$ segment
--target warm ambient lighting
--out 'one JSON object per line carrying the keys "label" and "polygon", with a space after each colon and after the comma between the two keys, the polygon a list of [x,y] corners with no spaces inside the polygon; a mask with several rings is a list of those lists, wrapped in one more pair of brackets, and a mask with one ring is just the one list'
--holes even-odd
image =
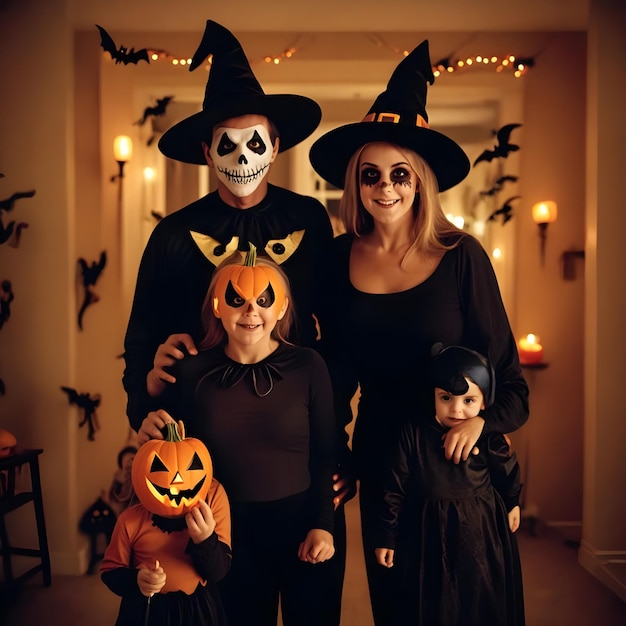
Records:
{"label": "warm ambient lighting", "polygon": [[535,204],[532,208],[532,215],[534,222],[538,225],[540,238],[540,245],[541,263],[544,264],[545,256],[545,244],[547,232],[547,228],[550,223],[556,221],[558,212],[557,205],[555,201],[543,201]]}
{"label": "warm ambient lighting", "polygon": [[119,166],[119,170],[117,175],[111,177],[112,182],[119,178],[124,178],[123,170],[125,163],[131,160],[132,156],[132,141],[130,137],[123,135],[115,137],[113,147],[114,157]]}
{"label": "warm ambient lighting", "polygon": [[518,342],[518,350],[520,363],[524,365],[532,365],[541,363],[543,359],[543,348],[537,335],[531,333],[522,338]]}

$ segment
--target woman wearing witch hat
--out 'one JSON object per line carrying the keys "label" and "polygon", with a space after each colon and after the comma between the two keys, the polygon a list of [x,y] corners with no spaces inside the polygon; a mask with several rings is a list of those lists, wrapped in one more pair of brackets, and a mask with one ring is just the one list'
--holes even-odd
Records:
{"label": "woman wearing witch hat", "polygon": [[[508,432],[516,430],[528,419],[528,389],[521,372],[516,347],[490,260],[478,241],[447,221],[437,194],[461,182],[470,170],[469,159],[452,139],[428,127],[426,108],[427,84],[434,81],[426,40],[399,63],[387,85],[361,122],[345,125],[326,133],[311,147],[310,160],[315,170],[329,183],[345,189],[339,209],[347,233],[335,239],[335,286],[332,310],[325,311],[319,320],[333,357],[328,358],[335,392],[337,417],[347,424],[353,419],[349,402],[358,385],[361,392],[353,437],[353,462],[359,489],[363,542],[372,607],[376,626],[394,623],[394,613],[403,604],[399,567],[384,568],[376,563],[374,550],[379,511],[382,500],[382,481],[399,424],[405,420],[427,420],[435,413],[429,380],[430,346],[437,341],[464,345],[486,355],[495,368],[497,384],[494,402],[477,416],[447,431],[441,452],[450,463],[465,462],[482,432]],[[412,538],[410,521],[400,526],[395,550],[406,555]],[[352,477],[343,475],[338,485],[347,489]]]}

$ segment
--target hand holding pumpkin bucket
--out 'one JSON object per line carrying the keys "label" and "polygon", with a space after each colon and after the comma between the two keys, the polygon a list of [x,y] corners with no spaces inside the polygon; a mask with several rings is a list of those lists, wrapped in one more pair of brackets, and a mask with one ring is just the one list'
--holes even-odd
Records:
{"label": "hand holding pumpkin bucket", "polygon": [[145,508],[154,514],[165,517],[182,517],[200,501],[206,499],[213,477],[213,466],[211,457],[205,445],[198,438],[185,438],[183,422],[179,420],[178,424],[172,422],[167,425],[167,433],[164,440],[154,439],[142,444],[135,455],[132,468],[132,482],[135,493]]}

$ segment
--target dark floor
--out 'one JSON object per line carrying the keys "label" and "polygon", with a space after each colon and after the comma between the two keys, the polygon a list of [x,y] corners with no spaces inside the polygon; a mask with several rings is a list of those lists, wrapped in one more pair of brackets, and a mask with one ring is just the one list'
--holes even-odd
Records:
{"label": "dark floor", "polygon": [[[579,565],[577,561],[577,549],[557,533],[539,525],[535,536],[531,536],[526,529],[519,532],[519,541],[524,579],[527,626],[626,626],[626,604]],[[39,574],[23,588],[13,607],[0,609],[0,626],[113,626],[117,614],[118,600],[101,582],[99,576],[53,576],[52,587],[43,588]],[[348,558],[342,618],[343,626],[372,626],[361,553],[357,502],[352,500],[347,507],[348,531]]]}

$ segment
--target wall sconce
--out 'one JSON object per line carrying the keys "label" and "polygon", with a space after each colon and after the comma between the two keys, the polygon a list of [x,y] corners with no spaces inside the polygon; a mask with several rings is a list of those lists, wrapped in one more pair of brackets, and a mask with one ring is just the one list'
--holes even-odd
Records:
{"label": "wall sconce", "polygon": [[539,226],[541,264],[544,265],[545,257],[545,244],[547,232],[547,228],[550,223],[556,221],[558,212],[557,205],[555,201],[543,201],[535,204],[532,208],[532,215],[534,222]]}
{"label": "wall sconce", "polygon": [[567,250],[562,253],[561,258],[561,273],[563,280],[576,280],[576,268],[575,259],[585,259],[585,250]]}
{"label": "wall sconce", "polygon": [[129,161],[132,157],[132,141],[130,137],[122,135],[115,137],[113,147],[115,161],[118,163],[119,169],[118,174],[111,177],[111,182],[124,177],[123,171],[125,163]]}

